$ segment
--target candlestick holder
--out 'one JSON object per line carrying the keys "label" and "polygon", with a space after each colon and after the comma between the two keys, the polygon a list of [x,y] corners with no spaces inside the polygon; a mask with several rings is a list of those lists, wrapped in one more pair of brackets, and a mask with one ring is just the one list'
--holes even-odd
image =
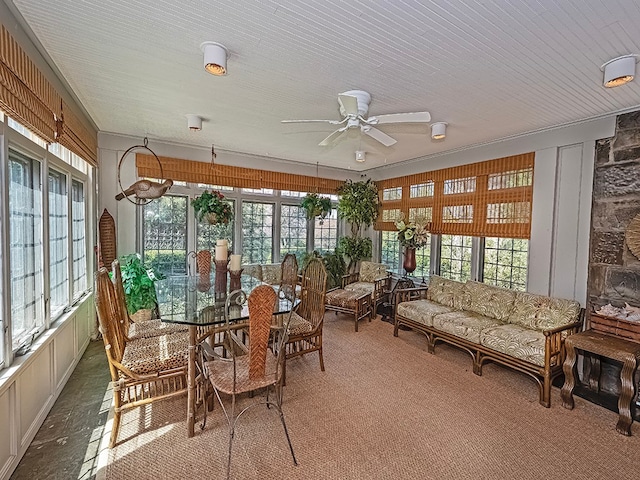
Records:
{"label": "candlestick holder", "polygon": [[238,270],[229,270],[230,276],[230,286],[229,288],[230,292],[241,289],[241,275],[244,269],[242,268]]}
{"label": "candlestick holder", "polygon": [[214,290],[216,294],[221,294],[226,293],[227,289],[227,278],[228,264],[228,260],[215,260],[215,266],[216,270]]}

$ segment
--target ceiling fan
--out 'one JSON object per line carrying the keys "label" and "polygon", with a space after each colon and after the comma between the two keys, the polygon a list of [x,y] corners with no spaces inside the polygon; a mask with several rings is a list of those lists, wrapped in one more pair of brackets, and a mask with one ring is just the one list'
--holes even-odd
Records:
{"label": "ceiling fan", "polygon": [[386,124],[401,123],[429,123],[431,119],[429,112],[421,112],[389,114],[367,117],[371,95],[367,92],[360,90],[351,90],[338,94],[338,100],[342,120],[284,120],[280,123],[312,123],[319,122],[342,126],[333,132],[318,144],[322,146],[329,146],[335,144],[347,135],[350,130],[360,129],[360,131],[388,147],[394,145],[397,141],[374,126]]}

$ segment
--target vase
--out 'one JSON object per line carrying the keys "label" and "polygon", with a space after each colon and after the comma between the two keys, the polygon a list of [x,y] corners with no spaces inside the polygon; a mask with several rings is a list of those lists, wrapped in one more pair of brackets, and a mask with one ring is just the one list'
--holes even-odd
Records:
{"label": "vase", "polygon": [[403,267],[407,275],[408,274],[413,273],[416,268],[415,248],[409,247],[405,247],[404,252],[404,256]]}

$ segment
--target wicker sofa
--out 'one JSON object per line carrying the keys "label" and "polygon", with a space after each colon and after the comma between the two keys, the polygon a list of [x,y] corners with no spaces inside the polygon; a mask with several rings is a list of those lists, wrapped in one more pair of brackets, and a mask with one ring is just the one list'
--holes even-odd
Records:
{"label": "wicker sofa", "polygon": [[272,263],[270,264],[247,264],[242,266],[243,270],[243,275],[248,275],[260,281],[273,285],[278,285],[281,281],[281,276],[282,268],[281,263]]}
{"label": "wicker sofa", "polygon": [[565,357],[564,340],[567,335],[580,331],[584,315],[584,311],[577,302],[499,288],[473,281],[462,283],[432,275],[429,286],[398,291],[395,298],[396,306],[394,336],[398,336],[399,325],[404,325],[425,334],[428,340],[428,352],[435,353],[436,342],[444,342],[460,347],[472,356],[474,373],[481,376],[483,363],[493,361],[525,373],[534,378],[539,387],[539,402],[546,407],[550,407],[550,390],[553,379],[562,373],[562,365]]}

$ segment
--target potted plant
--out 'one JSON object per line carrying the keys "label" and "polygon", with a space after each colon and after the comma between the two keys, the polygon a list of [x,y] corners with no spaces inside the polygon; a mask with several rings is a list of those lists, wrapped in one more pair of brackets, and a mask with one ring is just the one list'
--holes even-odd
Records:
{"label": "potted plant", "polygon": [[[147,310],[150,312],[156,308],[157,303],[154,282],[163,277],[151,268],[146,267],[138,254],[131,254],[121,257],[121,268],[123,287],[125,292],[127,309],[130,315],[136,314],[142,310]],[[146,314],[150,318],[151,314]]]}
{"label": "potted plant", "polygon": [[229,202],[224,200],[224,195],[218,191],[214,190],[210,192],[205,190],[202,194],[191,200],[191,204],[194,209],[197,219],[200,221],[207,220],[211,225],[228,224],[233,218],[233,209]]}
{"label": "potted plant", "polygon": [[411,273],[416,269],[415,249],[424,247],[429,242],[429,232],[427,228],[428,223],[425,218],[417,218],[411,222],[405,222],[403,214],[395,223],[398,233],[399,242],[404,248],[404,258],[403,267],[407,273]]}
{"label": "potted plant", "polygon": [[337,190],[340,195],[338,206],[339,216],[351,224],[351,236],[341,238],[339,243],[340,251],[349,258],[348,271],[354,271],[359,260],[372,257],[372,243],[371,238],[363,237],[364,229],[369,227],[377,218],[379,201],[377,185],[369,179],[365,181],[355,182],[349,180]]}
{"label": "potted plant", "polygon": [[310,220],[317,217],[321,218],[321,225],[324,219],[329,215],[332,209],[332,200],[328,197],[322,197],[315,193],[308,193],[302,200],[301,207],[305,209],[307,219]]}

